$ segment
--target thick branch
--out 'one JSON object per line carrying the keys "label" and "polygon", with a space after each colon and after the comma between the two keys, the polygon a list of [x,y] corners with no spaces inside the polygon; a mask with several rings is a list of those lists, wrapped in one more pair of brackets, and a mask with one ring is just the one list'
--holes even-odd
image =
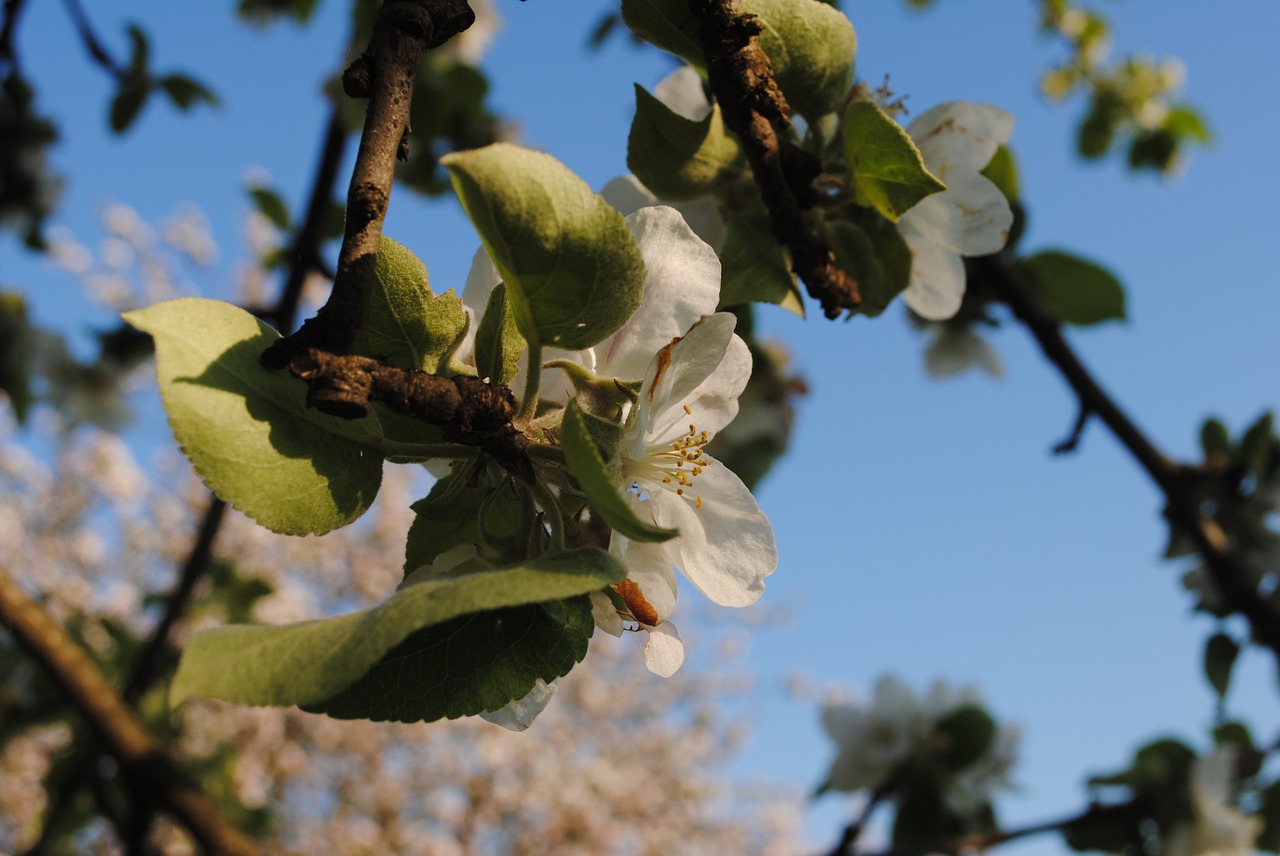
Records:
{"label": "thick branch", "polygon": [[278,342],[263,355],[264,364],[278,370],[312,346],[338,354],[358,354],[367,352],[365,327],[374,274],[374,265],[383,223],[388,208],[397,157],[404,158],[415,76],[423,53],[470,26],[475,17],[466,0],[384,0],[367,50],[343,75],[344,90],[349,96],[369,98],[363,131],[347,197],[346,226],[333,289],[326,305],[296,334]]}
{"label": "thick branch", "polygon": [[11,631],[19,645],[38,661],[63,690],[126,773],[146,785],[151,796],[186,827],[209,853],[256,856],[260,850],[221,815],[215,806],[180,768],[174,759],[151,736],[134,711],[116,693],[90,659],[40,605],[22,593],[4,568],[0,568],[0,625]]}
{"label": "thick branch", "polygon": [[1063,336],[1058,320],[1044,307],[1013,271],[995,256],[974,261],[976,272],[1010,308],[1036,339],[1047,358],[1057,367],[1077,395],[1082,412],[1098,416],[1134,457],[1166,496],[1166,513],[1172,523],[1186,532],[1202,559],[1214,586],[1229,605],[1248,619],[1256,642],[1271,649],[1280,661],[1280,613],[1261,596],[1218,523],[1202,514],[1190,481],[1184,475],[1184,469],[1164,456],[1107,394],[1084,367]]}
{"label": "thick branch", "polygon": [[773,76],[772,64],[755,38],[762,28],[754,17],[745,13],[737,0],[688,0],[690,10],[699,22],[702,46],[707,59],[709,81],[728,125],[739,138],[767,208],[774,237],[789,249],[794,272],[802,279],[810,295],[821,302],[825,316],[833,319],[861,304],[856,281],[836,265],[834,253],[807,228],[801,207],[820,168],[812,157],[778,135],[775,125],[790,126],[789,107]]}
{"label": "thick branch", "polygon": [[308,384],[308,403],[340,416],[358,417],[367,414],[371,401],[379,401],[394,411],[443,427],[446,440],[480,448],[510,472],[531,483],[535,478],[527,453],[528,439],[510,423],[516,412],[514,397],[508,387],[491,385],[467,376],[446,377],[389,366],[372,358],[355,355],[341,356],[311,348],[307,353],[294,358],[290,365],[292,372]]}

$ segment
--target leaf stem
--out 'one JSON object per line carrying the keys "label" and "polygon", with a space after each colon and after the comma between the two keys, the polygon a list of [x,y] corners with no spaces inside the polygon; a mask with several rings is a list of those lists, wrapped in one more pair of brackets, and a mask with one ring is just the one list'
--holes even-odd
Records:
{"label": "leaf stem", "polygon": [[514,421],[517,425],[526,425],[535,417],[539,397],[540,379],[542,367],[541,353],[542,349],[540,344],[530,343],[527,358],[527,371],[520,409]]}

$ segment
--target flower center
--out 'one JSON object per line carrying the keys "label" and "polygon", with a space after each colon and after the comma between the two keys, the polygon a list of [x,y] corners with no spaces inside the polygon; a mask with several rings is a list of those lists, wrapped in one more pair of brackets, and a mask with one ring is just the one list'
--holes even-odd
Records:
{"label": "flower center", "polygon": [[[687,490],[691,490],[695,479],[712,462],[705,456],[703,448],[709,441],[708,431],[699,430],[694,423],[690,423],[688,432],[671,444],[669,448],[652,451],[646,456],[662,473],[661,482],[680,496],[684,496]],[[702,498],[694,494],[695,508],[702,508]],[[684,405],[686,415],[692,415],[691,407]]]}

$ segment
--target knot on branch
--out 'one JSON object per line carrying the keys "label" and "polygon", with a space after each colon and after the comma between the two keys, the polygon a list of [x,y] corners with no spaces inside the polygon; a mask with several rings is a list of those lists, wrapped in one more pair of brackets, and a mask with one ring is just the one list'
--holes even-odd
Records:
{"label": "knot on branch", "polygon": [[475,14],[466,0],[386,0],[380,13],[381,19],[404,30],[407,34],[424,40],[428,48],[438,47],[454,36],[468,29],[475,22]]}
{"label": "knot on branch", "polygon": [[493,386],[467,376],[444,377],[420,371],[400,369],[367,356],[332,354],[312,347],[294,357],[289,366],[292,373],[308,385],[307,405],[346,420],[367,416],[372,402],[377,400],[393,411],[442,427],[445,440],[480,448],[511,473],[527,481],[534,481],[533,469],[527,455],[528,438],[510,423],[517,410],[513,394],[506,386]]}
{"label": "knot on branch", "polygon": [[857,281],[837,265],[833,252],[822,243],[806,235],[807,240],[791,247],[793,258],[793,269],[805,284],[809,295],[820,302],[826,319],[835,319],[845,311],[856,309],[861,302]]}
{"label": "knot on branch", "polygon": [[349,97],[355,99],[363,99],[368,97],[372,78],[372,72],[370,64],[366,56],[358,57],[342,74],[342,84],[344,93]]}

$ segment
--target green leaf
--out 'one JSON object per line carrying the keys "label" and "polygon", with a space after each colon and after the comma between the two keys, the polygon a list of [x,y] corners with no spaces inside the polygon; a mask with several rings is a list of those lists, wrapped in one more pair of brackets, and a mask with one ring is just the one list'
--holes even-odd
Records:
{"label": "green leaf", "polygon": [[382,236],[375,264],[375,284],[370,297],[368,332],[370,351],[386,358],[389,363],[400,368],[421,370],[439,374],[465,334],[469,323],[461,300],[452,289],[439,296],[434,296],[429,286],[426,267],[410,250],[388,238]]}
{"label": "green leaf", "polygon": [[568,673],[586,654],[595,623],[589,596],[571,598],[468,615],[416,632],[388,654],[344,692],[306,709],[343,719],[364,718],[380,721],[430,721],[496,710],[530,692],[538,678],[548,682]]}
{"label": "green leaf", "polygon": [[125,84],[118,91],[112,101],[109,116],[110,129],[115,133],[122,133],[129,128],[139,115],[151,92],[150,88],[141,85]]}
{"label": "green leaf", "polygon": [[264,25],[272,23],[277,16],[289,16],[297,23],[306,23],[312,15],[317,4],[317,0],[240,0],[237,11],[241,17],[255,24]]}
{"label": "green leaf", "polygon": [[188,109],[198,101],[204,102],[212,106],[219,103],[217,96],[201,83],[185,75],[178,74],[161,77],[158,81],[159,85],[174,104],[182,110]]}
{"label": "green leaf", "polygon": [[506,298],[506,287],[500,282],[492,291],[484,314],[479,323],[475,340],[475,357],[478,376],[482,378],[491,378],[491,383],[506,384],[517,374],[519,358],[526,351],[526,343],[518,329],[509,303]]}
{"label": "green leaf", "polygon": [[1249,472],[1256,476],[1262,472],[1268,449],[1272,445],[1273,431],[1273,414],[1267,411],[1245,431],[1239,444],[1236,459],[1245,465]]}
{"label": "green leaf", "polygon": [[762,211],[730,213],[725,219],[726,235],[721,257],[722,271],[720,306],[727,307],[757,302],[778,304],[803,317],[804,308],[795,279],[791,272],[789,252],[774,239],[766,214]]}
{"label": "green leaf", "polygon": [[1020,195],[1018,171],[1016,161],[1010,149],[1006,145],[1001,145],[981,173],[985,177],[992,181],[1011,203],[1017,201]]}
{"label": "green leaf", "polygon": [[383,458],[369,432],[377,427],[370,420],[346,421],[305,407],[305,386],[285,372],[269,372],[258,364],[260,354],[280,336],[256,317],[228,303],[198,298],[182,298],[125,314],[123,319],[155,338],[158,381],[163,402],[176,437],[201,478],[219,496],[272,531],[287,534],[320,534],[355,521],[370,506],[380,486]]}
{"label": "green leaf", "polygon": [[505,475],[495,480],[488,471],[479,477],[455,472],[437,481],[428,495],[411,506],[415,516],[406,540],[404,572],[406,576],[425,565],[433,563],[441,553],[458,544],[484,544],[492,550],[500,547],[499,541],[526,545],[528,538],[519,536],[532,516],[525,502],[525,494],[515,492]]}
{"label": "green leaf", "polygon": [[989,750],[996,736],[996,723],[982,707],[974,705],[965,705],[948,714],[935,725],[933,732],[943,738],[944,745],[939,754],[940,761],[951,771],[960,771],[977,761]]}
{"label": "green leaf", "polygon": [[1222,747],[1235,747],[1242,750],[1249,751],[1254,750],[1254,742],[1251,734],[1247,726],[1240,722],[1234,721],[1228,721],[1215,726],[1212,733],[1216,745]]}
{"label": "green leaf", "polygon": [[129,71],[134,80],[140,82],[147,77],[150,58],[150,47],[148,38],[143,30],[135,24],[131,24],[125,29],[131,44],[131,52],[129,64]]}
{"label": "green leaf", "polygon": [[574,400],[565,409],[561,429],[561,437],[565,460],[590,502],[593,510],[621,535],[639,542],[657,542],[669,540],[679,533],[675,530],[662,528],[646,522],[637,515],[631,503],[619,492],[617,474],[611,471],[601,454],[586,421],[595,418],[583,413]]}
{"label": "green leaf", "polygon": [[1207,679],[1219,697],[1225,697],[1229,686],[1233,667],[1241,648],[1234,639],[1224,633],[1216,633],[1206,641],[1204,656],[1204,671]]}
{"label": "green leaf", "polygon": [[1231,451],[1231,445],[1228,430],[1223,422],[1215,418],[1209,418],[1203,424],[1201,430],[1201,441],[1203,452],[1207,458],[1217,455],[1229,455]]}
{"label": "green leaf", "polygon": [[1046,251],[1017,261],[1017,269],[1031,281],[1040,297],[1064,323],[1085,326],[1109,320],[1123,320],[1126,316],[1124,287],[1116,277],[1100,265],[1060,251]]}
{"label": "green leaf", "polygon": [[736,140],[726,131],[718,104],[702,120],[691,120],[677,113],[637,84],[635,88],[636,112],[629,132],[627,161],[628,167],[644,185],[661,199],[678,201],[691,199],[708,194],[736,177],[742,170],[741,150]]}
{"label": "green leaf", "polygon": [[[289,706],[325,709],[332,699],[333,709],[352,716],[354,701],[348,691],[381,663],[393,669],[397,661],[390,657],[418,632],[467,615],[489,625],[492,647],[487,647],[483,633],[464,633],[468,645],[451,645],[449,634],[410,641],[412,665],[422,667],[426,656],[430,671],[402,670],[397,683],[382,684],[388,673],[384,668],[368,679],[427,708],[433,704],[456,715],[496,709],[517,695],[494,698],[491,685],[531,688],[537,676],[548,680],[560,674],[563,657],[546,658],[537,651],[524,651],[497,664],[492,660],[519,643],[491,621],[474,613],[570,598],[619,582],[626,573],[622,565],[605,551],[588,548],[532,559],[514,567],[429,579],[401,590],[377,607],[343,616],[280,626],[231,626],[197,633],[188,644],[169,692],[172,707],[194,696],[215,697],[242,704]],[[487,665],[503,668],[502,675],[488,676],[479,700],[467,685],[467,679]],[[369,707],[391,700],[366,699]],[[566,615],[565,631],[574,629]]]}
{"label": "green leaf", "polygon": [[479,149],[452,153],[440,160],[449,170],[462,205],[479,232],[507,288],[507,295],[519,328],[533,350],[544,344],[577,351],[605,340],[631,317],[641,300],[645,271],[639,250],[621,215],[561,163],[545,154],[501,143]]}
{"label": "green leaf", "polygon": [[854,313],[874,317],[879,316],[910,283],[911,253],[894,224],[866,209],[856,209],[867,213],[854,220],[830,218],[824,225],[823,234],[836,256],[837,264],[858,281],[862,302]]}
{"label": "green leaf", "polygon": [[1145,840],[1138,826],[1144,819],[1138,811],[1118,812],[1114,809],[1089,812],[1083,817],[1062,827],[1063,838],[1068,847],[1078,852],[1099,851],[1106,853],[1128,853]]}
{"label": "green leaf", "polygon": [[861,205],[873,207],[894,223],[904,213],[926,197],[946,189],[946,185],[927,170],[920,153],[906,131],[873,102],[859,101],[850,104],[845,112],[843,122],[843,138],[844,150],[856,201]]}
{"label": "green leaf", "polygon": [[284,200],[274,189],[264,186],[248,187],[248,192],[258,210],[262,214],[278,229],[283,232],[289,230],[291,221],[287,204]]}
{"label": "green leaf", "polygon": [[923,853],[937,843],[963,831],[963,825],[943,799],[938,782],[928,777],[917,777],[907,782],[897,797],[897,810],[892,829],[892,842],[895,850],[902,850],[909,853]]}
{"label": "green leaf", "polygon": [[[818,0],[741,0],[744,11],[757,17],[763,27],[758,41],[772,63],[775,77],[793,111],[813,119],[835,110],[848,95],[852,84],[857,43],[856,34],[850,20],[835,8]],[[697,68],[706,69],[699,28],[684,0],[622,0],[622,19],[638,36],[681,57]]]}
{"label": "green leaf", "polygon": [[22,296],[14,292],[0,291],[0,392],[7,396],[16,421],[19,425],[23,424],[29,408],[34,400],[30,383],[33,367],[31,333],[26,303]]}

